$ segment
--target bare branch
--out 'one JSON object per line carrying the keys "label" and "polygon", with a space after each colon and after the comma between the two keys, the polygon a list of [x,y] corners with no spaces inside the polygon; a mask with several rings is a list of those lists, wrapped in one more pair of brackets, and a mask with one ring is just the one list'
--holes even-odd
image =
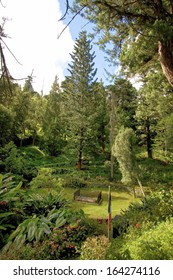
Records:
{"label": "bare branch", "polygon": [[13,56],[17,63],[21,65],[22,67],[22,65],[18,60],[11,50],[9,48],[6,43],[1,39],[3,38],[0,38],[0,39],[6,47],[11,54]]}
{"label": "bare branch", "polygon": [[5,7],[2,2],[1,0],[0,0],[0,4],[1,4],[4,9]]}
{"label": "bare branch", "polygon": [[64,20],[68,12],[69,8],[69,0],[66,0],[66,10],[64,14],[59,20],[60,21]]}
{"label": "bare branch", "polygon": [[71,23],[75,18],[76,16],[80,14],[80,12],[87,6],[83,6],[80,10],[76,12],[76,13],[72,18],[63,29],[60,33],[57,38],[59,39],[62,34],[63,34],[66,29]]}
{"label": "bare branch", "polygon": [[8,85],[10,93],[12,94],[12,91],[10,81],[9,73],[6,63],[5,58],[2,47],[1,42],[0,43],[0,54],[2,62],[1,67],[2,73],[1,78],[4,80],[5,77],[7,80]]}

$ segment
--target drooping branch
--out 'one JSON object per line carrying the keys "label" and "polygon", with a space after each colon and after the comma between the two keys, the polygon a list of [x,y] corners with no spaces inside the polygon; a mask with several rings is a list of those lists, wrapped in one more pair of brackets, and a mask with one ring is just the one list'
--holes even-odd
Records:
{"label": "drooping branch", "polygon": [[58,20],[60,21],[64,20],[68,12],[70,7],[69,4],[69,0],[66,0],[66,9],[64,15]]}

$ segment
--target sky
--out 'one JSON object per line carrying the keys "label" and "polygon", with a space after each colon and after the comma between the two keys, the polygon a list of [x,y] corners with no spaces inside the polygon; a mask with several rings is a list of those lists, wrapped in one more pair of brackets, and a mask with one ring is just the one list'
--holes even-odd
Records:
{"label": "sky", "polygon": [[[5,46],[4,51],[8,68],[12,77],[16,79],[21,79],[25,78],[33,72],[33,84],[34,90],[39,92],[43,91],[46,95],[50,90],[56,74],[57,75],[60,83],[68,73],[67,70],[70,59],[69,53],[72,53],[76,38],[77,38],[81,30],[91,31],[92,26],[88,24],[84,27],[87,22],[78,15],[71,24],[63,33],[58,40],[57,37],[70,19],[71,19],[69,14],[65,20],[66,21],[59,21],[65,10],[65,0],[2,0],[3,6],[5,7],[0,6],[0,19],[2,24],[2,17],[6,17],[9,19],[5,25],[5,32],[10,38],[4,38],[5,45],[6,44],[10,50],[10,52]],[[98,70],[97,75],[98,79],[105,80],[106,74],[104,69],[108,66],[104,58],[104,53],[97,48],[94,44],[93,49],[96,53],[95,66]],[[19,81],[23,86],[24,80]],[[20,63],[20,65],[13,56],[14,55]]]}

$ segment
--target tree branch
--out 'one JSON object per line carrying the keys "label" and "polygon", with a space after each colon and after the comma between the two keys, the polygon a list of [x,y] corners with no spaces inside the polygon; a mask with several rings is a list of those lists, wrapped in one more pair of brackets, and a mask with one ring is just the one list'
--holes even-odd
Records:
{"label": "tree branch", "polygon": [[9,48],[6,43],[1,39],[3,38],[0,38],[0,39],[6,47],[11,54],[13,56],[17,63],[21,65],[22,67],[22,65],[18,60],[11,50]]}
{"label": "tree branch", "polygon": [[71,23],[75,18],[76,16],[80,14],[80,12],[87,6],[83,6],[80,10],[76,12],[76,13],[72,18],[63,29],[60,33],[57,38],[59,39],[62,34],[63,34],[66,29]]}
{"label": "tree branch", "polygon": [[66,0],[66,10],[64,14],[59,20],[60,21],[64,20],[68,12],[70,6],[69,5],[69,0]]}

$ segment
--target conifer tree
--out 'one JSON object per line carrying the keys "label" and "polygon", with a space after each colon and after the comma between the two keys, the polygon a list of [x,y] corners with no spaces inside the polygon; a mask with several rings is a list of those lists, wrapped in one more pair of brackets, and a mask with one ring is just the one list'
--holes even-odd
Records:
{"label": "conifer tree", "polygon": [[50,93],[47,98],[47,102],[45,110],[43,125],[44,139],[45,144],[47,147],[49,153],[54,156],[60,153],[64,143],[63,138],[63,134],[61,112],[61,92],[57,76],[55,76],[55,79],[52,86]]}
{"label": "conifer tree", "polygon": [[63,85],[65,93],[66,101],[66,109],[68,121],[68,131],[70,136],[73,137],[71,144],[77,153],[77,166],[80,171],[82,164],[83,152],[89,144],[91,144],[94,137],[94,130],[92,126],[93,122],[92,121],[96,108],[95,99],[93,88],[95,81],[95,77],[97,69],[94,68],[94,63],[95,53],[90,51],[92,51],[92,47],[85,31],[84,31],[79,34],[79,38],[76,40],[75,44],[74,49],[71,55],[71,64],[69,64],[68,70],[70,74],[66,79]]}

